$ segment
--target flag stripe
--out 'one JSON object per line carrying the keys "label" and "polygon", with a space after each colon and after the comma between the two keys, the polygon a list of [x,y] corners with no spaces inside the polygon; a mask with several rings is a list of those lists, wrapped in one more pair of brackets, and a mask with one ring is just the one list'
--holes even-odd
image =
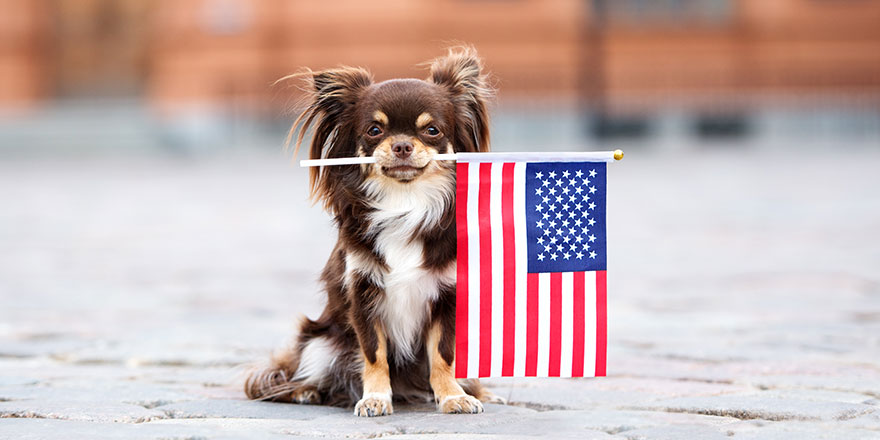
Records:
{"label": "flag stripe", "polygon": [[492,301],[492,261],[490,197],[491,185],[491,163],[481,163],[479,167],[478,217],[479,229],[480,281],[480,324],[479,377],[489,377],[491,372],[491,353],[492,331],[491,323]]}
{"label": "flag stripe", "polygon": [[456,213],[457,235],[457,270],[456,323],[456,377],[467,377],[468,347],[468,240],[467,215],[468,186],[468,164],[460,161],[457,165]]}
{"label": "flag stripe", "polygon": [[467,201],[467,227],[469,231],[468,240],[468,251],[470,255],[468,262],[469,280],[468,311],[469,309],[468,322],[469,333],[468,338],[468,356],[467,377],[478,377],[479,368],[480,344],[480,285],[481,279],[480,275],[479,228],[478,201],[480,177],[480,166],[474,163],[468,170],[468,191],[470,196]]}
{"label": "flag stripe", "polygon": [[585,281],[584,286],[585,290],[584,315],[584,323],[585,343],[590,345],[585,346],[584,355],[584,376],[594,376],[596,361],[596,352],[595,347],[597,323],[596,312],[596,290],[597,292],[596,272],[584,272]]}
{"label": "flag stripe", "polygon": [[512,376],[513,372],[515,348],[515,312],[516,272],[515,223],[513,217],[513,209],[514,163],[504,163],[502,170],[501,213],[503,229],[503,260],[504,264],[503,283],[503,343],[501,376]]}
{"label": "flag stripe", "polygon": [[492,274],[491,303],[491,329],[490,368],[488,376],[500,376],[502,367],[504,332],[503,322],[505,285],[508,283],[505,277],[505,271],[506,241],[503,234],[503,208],[502,203],[503,181],[503,163],[492,163],[490,174],[491,183],[490,194],[490,217],[492,256],[492,263],[491,270]]}
{"label": "flag stripe", "polygon": [[573,318],[572,328],[573,332],[572,363],[572,377],[580,377],[584,376],[584,352],[585,322],[584,318],[585,308],[585,276],[584,272],[575,272],[573,275],[573,300],[572,304]]}
{"label": "flag stripe", "polygon": [[530,272],[527,276],[527,340],[527,351],[525,372],[526,376],[532,377],[537,375],[538,330],[538,294],[539,274]]}
{"label": "flag stripe", "polygon": [[553,377],[559,377],[560,373],[561,349],[562,315],[562,278],[561,273],[550,273],[550,306],[549,325],[550,329],[549,342],[548,376]]}
{"label": "flag stripe", "polygon": [[606,376],[606,349],[607,339],[606,328],[607,322],[606,299],[606,292],[607,284],[606,271],[596,271],[596,359],[595,376]]}
{"label": "flag stripe", "polygon": [[571,377],[572,368],[573,340],[573,306],[574,272],[562,272],[561,277],[561,323],[559,375],[562,377]]}
{"label": "flag stripe", "polygon": [[541,377],[547,377],[549,372],[550,334],[550,323],[551,281],[551,273],[540,273],[538,277],[538,349],[537,353],[538,359],[536,376]]}
{"label": "flag stripe", "polygon": [[515,335],[514,364],[513,375],[519,377],[525,376],[527,336],[527,281],[528,277],[527,268],[527,242],[525,204],[525,181],[526,163],[516,163],[514,167],[514,176],[513,193],[515,231],[516,267],[519,269],[515,275]]}

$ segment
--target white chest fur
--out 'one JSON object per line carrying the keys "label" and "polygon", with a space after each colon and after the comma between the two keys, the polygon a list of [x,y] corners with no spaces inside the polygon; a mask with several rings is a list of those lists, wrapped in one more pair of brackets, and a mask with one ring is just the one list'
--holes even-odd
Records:
{"label": "white chest fur", "polygon": [[371,229],[376,235],[376,250],[384,259],[388,269],[381,274],[381,282],[385,290],[385,296],[379,310],[387,335],[391,341],[397,361],[408,361],[414,359],[420,336],[430,312],[430,305],[438,298],[440,284],[451,284],[455,282],[454,264],[450,264],[449,270],[438,271],[423,269],[424,257],[423,245],[416,235],[421,228],[436,226],[451,199],[452,191],[446,176],[439,176],[442,180],[426,179],[407,184],[385,181],[383,185],[374,185],[368,189],[376,210],[371,216]]}

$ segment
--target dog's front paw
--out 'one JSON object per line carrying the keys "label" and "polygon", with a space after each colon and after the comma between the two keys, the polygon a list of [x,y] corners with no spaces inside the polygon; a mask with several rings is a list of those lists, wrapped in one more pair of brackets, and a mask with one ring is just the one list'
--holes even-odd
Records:
{"label": "dog's front paw", "polygon": [[390,395],[378,393],[366,393],[360,401],[356,405],[354,411],[354,415],[362,417],[371,417],[389,415],[393,413],[393,409]]}
{"label": "dog's front paw", "polygon": [[486,390],[480,395],[479,400],[484,403],[489,403],[506,405],[508,403],[506,399],[495,394],[487,390]]}
{"label": "dog's front paw", "polygon": [[476,414],[484,412],[482,404],[478,399],[466,394],[449,396],[448,396],[440,400],[439,405],[439,411],[449,414]]}

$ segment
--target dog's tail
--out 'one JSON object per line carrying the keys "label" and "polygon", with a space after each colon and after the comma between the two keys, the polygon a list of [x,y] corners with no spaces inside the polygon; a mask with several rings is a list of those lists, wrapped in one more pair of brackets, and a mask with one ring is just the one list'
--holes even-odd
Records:
{"label": "dog's tail", "polygon": [[248,371],[244,386],[245,393],[249,399],[288,402],[294,401],[294,396],[301,385],[294,378],[299,362],[299,352],[294,345],[284,349],[274,354],[267,364],[255,366]]}

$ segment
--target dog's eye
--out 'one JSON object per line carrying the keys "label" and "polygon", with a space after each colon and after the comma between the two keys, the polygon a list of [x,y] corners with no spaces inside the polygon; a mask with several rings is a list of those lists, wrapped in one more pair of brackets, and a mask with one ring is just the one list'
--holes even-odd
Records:
{"label": "dog's eye", "polygon": [[426,133],[430,136],[436,136],[440,135],[440,130],[433,126],[431,126],[426,129]]}
{"label": "dog's eye", "polygon": [[367,130],[367,135],[371,137],[376,137],[382,134],[382,130],[378,126],[374,125]]}

